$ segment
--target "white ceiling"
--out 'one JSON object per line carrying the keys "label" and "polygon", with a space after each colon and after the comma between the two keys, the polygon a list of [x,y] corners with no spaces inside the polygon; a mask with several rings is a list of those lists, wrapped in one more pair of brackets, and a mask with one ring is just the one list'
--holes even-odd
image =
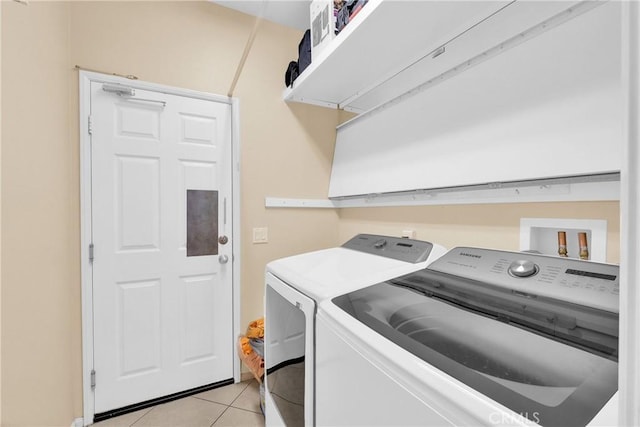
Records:
{"label": "white ceiling", "polygon": [[231,8],[244,13],[255,16],[260,16],[264,19],[283,25],[301,30],[306,30],[310,25],[310,16],[309,14],[310,0],[209,0],[225,7]]}

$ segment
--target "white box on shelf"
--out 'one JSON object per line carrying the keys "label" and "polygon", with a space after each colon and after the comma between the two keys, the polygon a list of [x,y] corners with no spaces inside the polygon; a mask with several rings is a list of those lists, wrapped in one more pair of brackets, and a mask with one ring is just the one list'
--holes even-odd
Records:
{"label": "white box on shelf", "polygon": [[526,250],[535,251],[547,255],[559,256],[558,251],[558,232],[565,232],[568,257],[578,259],[580,250],[578,233],[586,233],[589,256],[588,260],[605,263],[606,259],[607,235],[607,220],[551,218],[520,218],[520,250]]}
{"label": "white box on shelf", "polygon": [[312,61],[316,60],[321,51],[325,49],[326,47],[335,36],[335,18],[334,13],[333,0],[313,0],[310,5],[310,20]]}

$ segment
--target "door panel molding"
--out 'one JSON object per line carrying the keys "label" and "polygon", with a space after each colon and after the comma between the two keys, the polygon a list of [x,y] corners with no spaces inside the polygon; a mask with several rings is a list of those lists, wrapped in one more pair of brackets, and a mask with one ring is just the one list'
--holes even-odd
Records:
{"label": "door panel molding", "polygon": [[[92,265],[93,251],[88,248],[92,241],[92,213],[91,124],[91,83],[103,83],[118,84],[136,89],[145,90],[166,94],[216,102],[230,105],[231,123],[231,142],[230,146],[231,168],[231,201],[227,201],[225,214],[232,218],[232,230],[234,238],[230,243],[232,258],[232,274],[233,338],[240,333],[240,303],[239,299],[240,267],[240,225],[239,160],[240,156],[239,137],[239,103],[238,99],[213,94],[168,86],[85,71],[79,71],[80,117],[80,142],[81,250],[82,345],[83,425],[90,425],[93,421],[95,411],[94,392],[92,386],[92,372],[94,368],[93,294],[92,279],[93,272]],[[233,362],[233,375],[236,382],[240,381],[240,362],[234,353]],[[200,124],[195,120],[185,131],[187,137],[198,133]],[[192,141],[187,138],[186,142],[197,145],[199,141]],[[99,246],[94,254],[99,257]],[[232,342],[231,348],[236,349]],[[99,372],[96,376],[99,382]]]}

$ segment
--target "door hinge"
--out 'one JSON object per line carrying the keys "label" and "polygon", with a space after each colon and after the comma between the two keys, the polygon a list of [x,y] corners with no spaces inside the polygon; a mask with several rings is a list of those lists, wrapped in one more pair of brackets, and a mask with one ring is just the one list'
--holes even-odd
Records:
{"label": "door hinge", "polygon": [[92,135],[92,117],[90,114],[88,117],[88,134]]}
{"label": "door hinge", "polygon": [[95,370],[92,370],[90,374],[90,383],[92,391],[96,386],[96,374]]}
{"label": "door hinge", "polygon": [[94,245],[95,244],[91,243],[89,245],[89,262],[92,263],[93,263],[94,259]]}

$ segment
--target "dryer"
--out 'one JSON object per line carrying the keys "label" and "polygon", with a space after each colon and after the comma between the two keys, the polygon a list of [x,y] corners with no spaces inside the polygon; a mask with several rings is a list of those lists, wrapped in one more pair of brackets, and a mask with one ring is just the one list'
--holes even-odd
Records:
{"label": "dryer", "polygon": [[315,424],[315,329],[317,305],[328,298],[423,268],[447,251],[441,246],[428,242],[410,239],[367,234],[359,234],[341,246],[302,254],[273,261],[267,265],[265,279],[265,412],[267,425],[308,426]]}
{"label": "dryer", "polygon": [[463,247],[453,249],[426,268],[326,300],[320,304],[317,317],[316,356],[316,418],[319,425],[485,426],[512,425],[576,426],[593,425],[617,425],[619,267],[614,265],[532,254]]}

